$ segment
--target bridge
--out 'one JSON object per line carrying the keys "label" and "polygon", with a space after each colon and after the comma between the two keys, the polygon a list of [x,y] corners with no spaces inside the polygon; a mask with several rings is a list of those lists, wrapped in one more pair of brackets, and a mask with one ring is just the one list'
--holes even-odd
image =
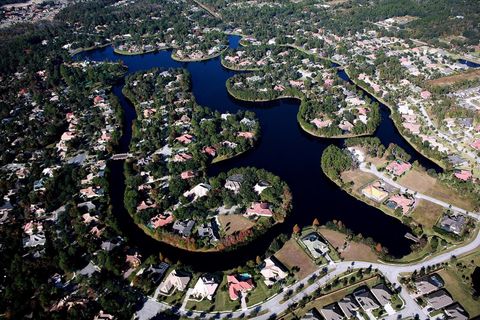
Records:
{"label": "bridge", "polygon": [[130,157],[132,157],[132,154],[130,153],[119,153],[121,154],[117,154],[111,155],[113,156],[109,159],[116,161],[114,160],[124,160]]}

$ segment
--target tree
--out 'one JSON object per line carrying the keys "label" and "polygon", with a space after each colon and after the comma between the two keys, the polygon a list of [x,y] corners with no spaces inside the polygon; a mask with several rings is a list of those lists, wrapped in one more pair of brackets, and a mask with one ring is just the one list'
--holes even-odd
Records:
{"label": "tree", "polygon": [[301,229],[298,225],[299,224],[295,224],[293,228],[293,232],[296,236],[297,235],[300,233]]}
{"label": "tree", "polygon": [[381,244],[382,243],[377,243],[375,247],[375,250],[379,253],[381,253],[383,248]]}

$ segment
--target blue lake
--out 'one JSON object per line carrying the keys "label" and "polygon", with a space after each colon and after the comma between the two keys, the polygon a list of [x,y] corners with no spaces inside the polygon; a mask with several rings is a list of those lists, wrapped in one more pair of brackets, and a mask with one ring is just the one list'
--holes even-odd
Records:
{"label": "blue lake", "polygon": [[[276,226],[253,243],[232,252],[216,253],[190,253],[158,242],[145,235],[133,222],[123,206],[124,181],[123,176],[123,163],[119,161],[109,163],[112,172],[111,191],[114,211],[119,219],[119,224],[131,245],[139,247],[147,253],[161,253],[173,260],[180,260],[186,264],[192,265],[196,270],[207,271],[232,268],[263,254],[273,238],[281,232],[291,232],[293,225],[309,226],[316,217],[322,223],[333,220],[340,220],[349,228],[365,237],[370,237],[389,249],[390,254],[396,257],[400,257],[409,253],[411,242],[403,236],[411,230],[396,219],[357,200],[341,190],[322,173],[320,166],[321,153],[330,144],[343,145],[343,139],[323,139],[310,136],[299,127],[296,117],[300,101],[293,99],[285,99],[272,102],[260,103],[243,102],[230,97],[224,83],[237,72],[223,68],[218,57],[204,62],[180,63],[171,59],[171,51],[162,51],[143,55],[125,56],[115,54],[110,47],[79,53],[75,58],[102,61],[123,61],[131,73],[156,67],[163,68],[185,68],[190,72],[193,92],[198,104],[223,112],[235,112],[239,110],[253,110],[260,120],[262,137],[257,147],[239,157],[211,166],[209,170],[211,176],[241,166],[253,166],[271,171],[287,182],[293,193],[293,212],[284,224]],[[414,150],[398,132],[389,116],[391,112],[381,104],[382,121],[375,134],[384,144],[395,143],[399,145],[412,155],[412,161],[417,160],[425,167],[440,170],[436,165]],[[124,131],[118,152],[126,152],[131,138],[131,124],[136,115],[133,107],[124,97],[121,92],[124,83],[120,83],[114,87],[114,93],[119,97],[125,112],[124,123]],[[230,47],[237,48],[240,37],[230,36]],[[343,71],[339,71],[339,76],[348,82],[348,78]]]}

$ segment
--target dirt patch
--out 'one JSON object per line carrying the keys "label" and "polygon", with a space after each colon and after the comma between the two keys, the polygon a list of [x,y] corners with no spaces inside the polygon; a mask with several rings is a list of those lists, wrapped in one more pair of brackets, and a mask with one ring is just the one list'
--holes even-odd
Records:
{"label": "dirt patch", "polygon": [[480,78],[480,70],[476,69],[478,70],[473,70],[454,75],[440,78],[434,80],[430,80],[427,84],[434,86],[447,86],[452,85],[458,82],[466,80],[474,80],[478,78]]}
{"label": "dirt patch", "polygon": [[236,215],[232,214],[234,215],[219,215],[218,217],[220,224],[222,227],[224,231],[227,236],[232,234],[238,231],[243,231],[251,228],[256,224],[247,218],[241,215]]}
{"label": "dirt patch", "polygon": [[300,246],[295,239],[291,239],[285,243],[285,244],[276,254],[275,252],[275,257],[286,267],[290,270],[292,268],[296,266],[300,269],[295,275],[297,279],[302,279],[317,269],[316,265],[313,262],[310,258]]}
{"label": "dirt patch", "polygon": [[377,179],[375,175],[361,171],[361,170],[356,169],[354,170],[349,170],[341,173],[341,178],[344,183],[348,183],[353,182],[353,190],[355,191],[364,186],[376,180]]}
{"label": "dirt patch", "polygon": [[428,201],[420,199],[418,203],[414,210],[412,211],[411,215],[414,220],[415,221],[420,224],[424,227],[431,229],[436,223],[441,215],[443,214],[444,208],[438,205]]}
{"label": "dirt patch", "polygon": [[342,233],[332,230],[324,228],[320,228],[319,231],[332,245],[337,248],[342,258],[348,261],[361,261],[376,262],[378,259],[377,255],[372,250],[368,245],[361,243],[351,241],[347,241],[345,246],[346,239],[346,235]]}
{"label": "dirt patch", "polygon": [[436,179],[430,176],[425,172],[413,169],[398,180],[398,183],[406,187],[445,202],[466,210],[471,211],[475,208],[471,200],[461,196],[454,190],[443,184]]}

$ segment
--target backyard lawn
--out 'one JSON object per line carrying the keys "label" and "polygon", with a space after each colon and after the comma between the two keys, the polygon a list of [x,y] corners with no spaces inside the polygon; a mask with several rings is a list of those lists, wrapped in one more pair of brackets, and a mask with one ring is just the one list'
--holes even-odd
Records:
{"label": "backyard lawn", "polygon": [[411,170],[398,180],[398,183],[406,187],[450,204],[470,211],[474,209],[474,206],[471,200],[464,197],[451,188],[440,182],[435,178],[430,176],[425,172],[415,168]]}
{"label": "backyard lawn", "polygon": [[301,269],[294,275],[298,279],[302,279],[317,269],[316,265],[300,246],[295,239],[289,239],[285,244],[274,256],[286,267],[290,270],[295,266]]}
{"label": "backyard lawn", "polygon": [[242,215],[236,214],[233,214],[229,215],[219,215],[218,217],[220,224],[225,232],[227,236],[239,231],[247,230],[255,225],[255,223],[251,221],[247,218]]}

